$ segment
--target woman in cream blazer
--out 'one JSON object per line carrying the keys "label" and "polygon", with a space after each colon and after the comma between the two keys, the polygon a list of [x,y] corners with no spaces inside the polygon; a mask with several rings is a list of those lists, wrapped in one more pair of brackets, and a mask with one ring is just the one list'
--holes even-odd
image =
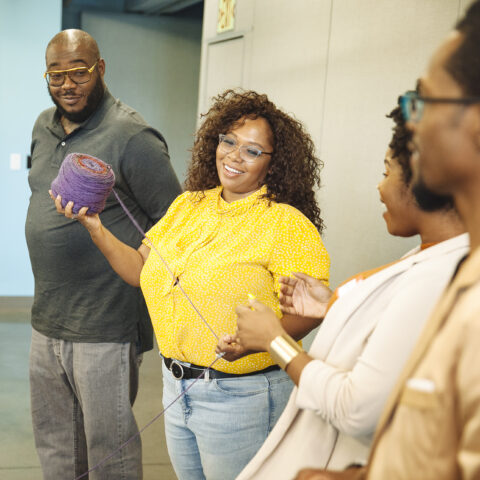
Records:
{"label": "woman in cream blazer", "polygon": [[463,234],[423,250],[417,249],[402,260],[359,283],[338,298],[329,311],[309,351],[309,356],[313,358],[302,371],[299,384],[294,390],[282,415],[260,450],[236,479],[291,480],[300,469],[305,467],[342,469],[353,463],[364,463],[367,459],[375,428],[386,400],[408,358],[426,320],[451,276],[458,261],[468,250],[468,236]]}
{"label": "woman in cream blazer", "polygon": [[[328,311],[308,355],[302,352],[287,365],[287,371],[297,385],[282,416],[258,453],[236,479],[291,480],[303,467],[342,469],[352,463],[364,463],[367,458],[374,431],[383,407],[416,341],[424,324],[459,260],[468,250],[467,234],[458,235],[464,230],[452,209],[440,198],[437,211],[426,211],[419,207],[431,194],[423,188],[417,188],[422,195],[415,203],[410,183],[411,175],[406,144],[408,137],[401,121],[394,113],[397,126],[385,162],[386,167],[385,178],[379,185],[380,198],[388,210],[384,214],[389,233],[402,236],[421,235],[422,245],[409,252],[398,261],[365,278],[355,278],[337,289],[338,298]],[[224,351],[240,347],[252,351],[268,349],[273,339],[285,333],[278,318],[260,302],[252,301],[249,307],[238,307],[238,332],[233,345],[228,338],[220,347]]]}

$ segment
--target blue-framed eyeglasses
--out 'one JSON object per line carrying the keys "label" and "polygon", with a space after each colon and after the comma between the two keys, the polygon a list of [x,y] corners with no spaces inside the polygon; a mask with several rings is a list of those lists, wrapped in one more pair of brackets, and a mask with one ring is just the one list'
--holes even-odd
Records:
{"label": "blue-framed eyeglasses", "polygon": [[238,145],[237,140],[232,136],[223,134],[219,134],[219,148],[226,153],[230,153],[238,149],[241,159],[247,162],[255,162],[262,154],[269,155],[273,154],[273,152],[265,152],[252,145]]}
{"label": "blue-framed eyeglasses", "polygon": [[408,91],[398,99],[405,121],[415,123],[419,122],[422,117],[425,103],[446,103],[464,105],[469,105],[477,103],[480,103],[480,97],[447,98],[421,96],[415,91]]}

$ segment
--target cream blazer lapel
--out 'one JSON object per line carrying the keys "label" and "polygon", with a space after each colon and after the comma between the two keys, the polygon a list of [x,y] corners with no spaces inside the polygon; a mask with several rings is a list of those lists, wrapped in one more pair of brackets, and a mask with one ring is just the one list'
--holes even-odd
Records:
{"label": "cream blazer lapel", "polygon": [[328,320],[320,327],[320,331],[313,343],[309,353],[318,358],[326,359],[339,334],[355,312],[371,295],[379,295],[381,287],[392,279],[408,270],[414,265],[434,257],[440,257],[454,250],[468,246],[468,234],[463,234],[423,250],[418,247],[408,252],[397,262],[362,281],[349,292],[345,294],[344,301],[341,296],[332,306],[327,316]]}
{"label": "cream blazer lapel", "polygon": [[369,277],[353,287],[351,291],[340,296],[338,300],[331,306],[326,318],[313,342],[309,352],[313,357],[326,360],[331,349],[335,344],[337,338],[344,327],[349,323],[350,319],[355,313],[358,308],[372,295],[378,295],[378,289],[395,277],[405,272],[415,263],[422,261],[417,258],[428,250],[420,252],[418,247],[408,253],[399,261]]}

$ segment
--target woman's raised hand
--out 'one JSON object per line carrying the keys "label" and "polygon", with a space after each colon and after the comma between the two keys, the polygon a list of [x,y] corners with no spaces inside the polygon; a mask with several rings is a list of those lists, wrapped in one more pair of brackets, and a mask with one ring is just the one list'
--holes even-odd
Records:
{"label": "woman's raised hand", "polygon": [[54,200],[57,212],[64,215],[65,217],[79,221],[91,234],[97,232],[101,226],[101,222],[98,214],[87,214],[88,207],[83,207],[79,210],[78,214],[73,213],[74,202],[68,202],[64,209],[61,202],[62,199],[60,195],[54,197],[51,190],[49,190],[50,197]]}
{"label": "woman's raised hand", "polygon": [[332,295],[332,291],[320,280],[302,273],[294,273],[294,278],[290,277],[280,277],[280,293],[279,297],[281,309],[284,313],[314,318],[323,318],[326,313],[328,303]]}

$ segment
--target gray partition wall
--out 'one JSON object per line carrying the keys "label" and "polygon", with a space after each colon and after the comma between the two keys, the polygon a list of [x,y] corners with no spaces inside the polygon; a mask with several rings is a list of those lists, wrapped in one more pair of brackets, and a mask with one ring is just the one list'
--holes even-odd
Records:
{"label": "gray partition wall", "polygon": [[183,182],[194,136],[198,95],[198,80],[200,64],[201,34],[202,26],[200,20],[173,16],[151,17],[144,15],[101,13],[91,12],[82,13],[82,28],[91,34],[97,41],[106,63],[106,82],[112,94],[137,110],[150,124],[158,129],[166,138],[173,166],[181,182]]}
{"label": "gray partition wall", "polygon": [[[418,243],[418,238],[405,240],[392,237],[386,232],[376,186],[382,176],[384,155],[390,137],[392,123],[384,116],[393,108],[400,93],[415,86],[416,79],[422,73],[432,52],[470,3],[466,0],[236,0],[236,22],[234,31],[217,34],[218,0],[205,0],[200,79],[199,112],[208,109],[210,97],[226,87],[237,86],[266,93],[280,106],[305,123],[317,146],[318,152],[325,164],[322,174],[323,186],[318,195],[327,227],[323,238],[332,259],[331,280],[332,287],[354,273],[391,261]],[[217,55],[220,44],[222,53]]]}

